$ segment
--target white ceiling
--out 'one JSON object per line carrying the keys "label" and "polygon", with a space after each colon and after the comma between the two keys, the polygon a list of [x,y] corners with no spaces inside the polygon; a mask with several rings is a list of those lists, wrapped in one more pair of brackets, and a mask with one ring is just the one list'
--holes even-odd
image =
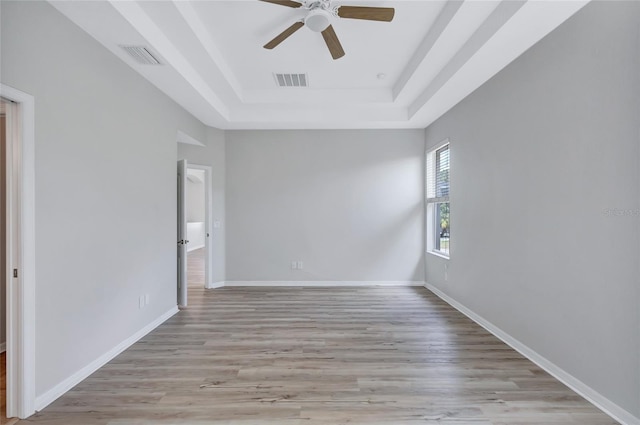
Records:
{"label": "white ceiling", "polygon": [[[305,11],[253,0],[95,1],[50,0],[54,6],[134,69],[207,125],[224,129],[291,128],[424,128],[465,97],[586,4],[588,0],[479,0],[333,1],[334,5],[353,5],[394,7],[396,11],[393,23],[335,18],[332,24],[346,53],[345,57],[333,61],[320,34],[303,27],[272,51],[261,47],[304,15]],[[162,66],[137,64],[121,49],[119,45],[144,45],[163,62]],[[309,80],[308,88],[279,88],[273,73],[307,73]]]}

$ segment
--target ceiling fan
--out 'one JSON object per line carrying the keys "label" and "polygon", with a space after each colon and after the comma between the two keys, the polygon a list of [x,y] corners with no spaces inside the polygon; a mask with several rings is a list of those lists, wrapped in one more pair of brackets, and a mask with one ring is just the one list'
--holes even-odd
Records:
{"label": "ceiling fan", "polygon": [[331,24],[331,20],[336,17],[342,18],[389,22],[393,19],[395,12],[394,8],[354,6],[332,6],[331,0],[259,0],[264,2],[271,3],[292,8],[306,8],[308,12],[304,19],[295,23],[289,27],[264,46],[265,49],[273,49],[305,25],[313,31],[321,33],[334,60],[343,57],[345,53],[339,40]]}

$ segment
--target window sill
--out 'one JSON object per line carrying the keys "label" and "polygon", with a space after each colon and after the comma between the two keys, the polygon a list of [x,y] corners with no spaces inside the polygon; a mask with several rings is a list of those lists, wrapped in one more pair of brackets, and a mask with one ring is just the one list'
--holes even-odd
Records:
{"label": "window sill", "polygon": [[438,257],[448,260],[450,259],[450,256],[447,255],[437,251],[427,251],[427,253],[435,256]]}

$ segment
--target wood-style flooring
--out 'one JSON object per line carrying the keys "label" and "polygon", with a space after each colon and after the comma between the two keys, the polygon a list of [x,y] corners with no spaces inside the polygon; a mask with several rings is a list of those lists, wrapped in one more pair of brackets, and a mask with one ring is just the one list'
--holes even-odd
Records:
{"label": "wood-style flooring", "polygon": [[424,424],[459,425],[610,425],[616,422],[424,288],[226,288],[209,291],[193,287],[189,289],[190,305],[58,400],[22,424],[77,425],[146,425],[159,424],[298,425],[337,424],[382,425]]}
{"label": "wood-style flooring", "polygon": [[205,248],[201,248],[188,252],[187,257],[187,278],[188,286],[197,286],[203,288],[205,281],[205,265],[204,260],[205,252]]}
{"label": "wood-style flooring", "polygon": [[15,418],[10,419],[6,418],[6,352],[0,354],[0,424],[5,425],[13,425],[17,423],[19,419]]}
{"label": "wood-style flooring", "polygon": [[0,420],[4,420],[6,417],[6,353],[0,353]]}

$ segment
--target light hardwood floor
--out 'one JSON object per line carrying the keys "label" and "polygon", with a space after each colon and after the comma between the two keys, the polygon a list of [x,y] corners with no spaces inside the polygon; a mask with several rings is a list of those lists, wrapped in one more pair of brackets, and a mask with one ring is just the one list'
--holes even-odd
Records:
{"label": "light hardwood floor", "polygon": [[[204,261],[205,249],[201,248],[188,252],[187,270],[188,276],[188,285],[203,288],[204,286],[205,275],[204,270]],[[5,353],[0,353],[0,425],[11,425],[18,421],[15,419],[9,421],[6,417],[6,357]]]}
{"label": "light hardwood floor", "polygon": [[190,287],[190,305],[40,413],[21,423],[60,425],[243,424],[350,424],[549,425],[553,424],[606,425],[616,423],[572,391],[423,288],[370,288],[225,288],[211,291]]}
{"label": "light hardwood floor", "polygon": [[6,352],[2,352],[4,353],[0,353],[0,424],[5,425],[12,425],[17,422],[17,418],[9,419],[6,418]]}
{"label": "light hardwood floor", "polygon": [[201,248],[188,252],[187,257],[187,278],[188,286],[193,286],[204,287],[205,279],[204,260],[205,248]]}
{"label": "light hardwood floor", "polygon": [[0,353],[0,417],[3,421],[6,417],[6,353]]}

